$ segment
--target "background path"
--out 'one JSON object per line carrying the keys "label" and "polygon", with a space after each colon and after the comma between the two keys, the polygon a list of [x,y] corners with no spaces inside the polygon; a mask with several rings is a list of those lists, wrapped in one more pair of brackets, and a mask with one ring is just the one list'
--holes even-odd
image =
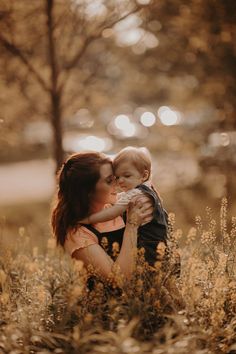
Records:
{"label": "background path", "polygon": [[43,201],[51,197],[55,189],[55,174],[54,176],[55,166],[53,160],[49,159],[45,160],[37,160],[7,164],[0,165],[0,205],[5,205],[20,204],[26,202],[39,201]]}
{"label": "background path", "polygon": [[[13,205],[30,202],[44,201],[51,198],[55,190],[55,177],[54,173],[55,169],[55,165],[52,159],[45,160],[36,160],[0,165],[0,205]],[[174,191],[177,186],[185,187],[194,184],[200,177],[200,171],[197,163],[198,162],[188,156],[174,155],[168,154],[166,155],[162,154],[157,160],[153,158],[153,183],[158,186],[162,192],[169,191],[167,192]]]}

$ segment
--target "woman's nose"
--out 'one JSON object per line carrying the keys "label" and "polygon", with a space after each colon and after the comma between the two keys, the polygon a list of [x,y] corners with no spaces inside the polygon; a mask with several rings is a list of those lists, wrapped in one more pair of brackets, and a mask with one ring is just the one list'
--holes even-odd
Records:
{"label": "woman's nose", "polygon": [[117,181],[115,177],[114,177],[112,181],[112,185],[114,188],[117,184]]}

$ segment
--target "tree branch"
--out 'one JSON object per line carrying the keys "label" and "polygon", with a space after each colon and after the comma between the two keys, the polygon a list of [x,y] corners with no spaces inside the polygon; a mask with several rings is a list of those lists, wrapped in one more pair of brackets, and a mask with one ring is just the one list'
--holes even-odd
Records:
{"label": "tree branch", "polygon": [[[85,39],[82,45],[79,49],[78,51],[72,59],[64,65],[63,69],[68,73],[70,72],[79,61],[84,54],[87,48],[90,44],[92,42],[101,36],[101,35],[104,30],[112,27],[132,14],[133,14],[141,10],[144,6],[140,5],[138,5],[131,11],[125,14],[119,18],[113,21],[107,25],[101,26],[99,30],[97,30],[97,32],[90,35]],[[63,90],[68,78],[68,75],[67,78],[61,84],[59,88],[61,90]]]}
{"label": "tree branch", "polygon": [[[94,71],[89,73],[89,74],[84,80],[82,83],[82,85],[88,89],[88,85],[89,85],[94,82],[93,81],[96,75],[96,70],[97,72],[96,68]],[[70,107],[73,103],[76,98],[77,96],[78,98],[78,93],[76,92],[75,94],[71,93],[70,96],[62,106],[63,111],[66,107]],[[85,96],[84,94],[83,97]]]}
{"label": "tree branch", "polygon": [[102,33],[105,29],[113,27],[113,26],[126,18],[132,14],[136,13],[137,12],[144,7],[142,6],[137,6],[136,8],[131,11],[127,13],[121,17],[111,22],[109,25],[103,26],[95,33],[92,34],[87,37],[78,51],[71,61],[65,64],[64,69],[64,70],[69,71],[73,68],[83,55],[85,51],[91,42],[100,37]]}
{"label": "tree branch", "polygon": [[145,5],[137,5],[133,10],[125,14],[121,17],[115,20],[108,25],[102,28],[101,31],[102,32],[104,30],[112,27],[116,24],[125,19],[132,14],[133,14],[139,11],[145,7]]}
{"label": "tree branch", "polygon": [[50,88],[49,88],[44,80],[36,70],[30,62],[23,54],[21,50],[14,44],[9,42],[8,40],[1,35],[0,36],[0,41],[5,49],[13,56],[18,57],[19,59],[24,65],[36,80],[45,91],[50,92]]}

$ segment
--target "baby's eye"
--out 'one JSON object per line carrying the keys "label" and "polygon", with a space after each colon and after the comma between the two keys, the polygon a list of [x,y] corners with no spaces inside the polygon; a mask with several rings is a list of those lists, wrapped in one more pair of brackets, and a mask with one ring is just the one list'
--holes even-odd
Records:
{"label": "baby's eye", "polygon": [[131,177],[131,175],[126,175],[123,177],[127,178]]}

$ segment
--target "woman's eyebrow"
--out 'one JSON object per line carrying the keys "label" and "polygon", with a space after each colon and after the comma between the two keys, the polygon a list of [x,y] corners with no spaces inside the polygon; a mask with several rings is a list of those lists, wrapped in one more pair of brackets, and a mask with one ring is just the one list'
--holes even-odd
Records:
{"label": "woman's eyebrow", "polygon": [[113,176],[115,175],[113,174],[109,174],[109,175],[104,178],[107,179],[114,177]]}

